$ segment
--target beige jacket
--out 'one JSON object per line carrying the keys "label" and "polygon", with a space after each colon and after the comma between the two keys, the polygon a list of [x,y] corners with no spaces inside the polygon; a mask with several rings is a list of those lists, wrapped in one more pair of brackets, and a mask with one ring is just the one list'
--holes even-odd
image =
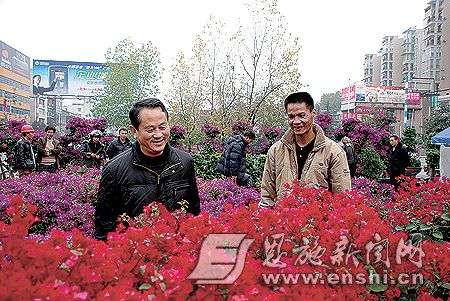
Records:
{"label": "beige jacket", "polygon": [[[334,193],[339,193],[351,188],[351,181],[350,174],[345,152],[337,143],[325,136],[321,127],[314,124],[313,129],[316,134],[314,148],[310,153],[305,163],[299,182],[305,182],[307,187],[322,187]],[[275,205],[275,198],[282,196],[287,191],[284,184],[292,184],[293,180],[298,178],[298,172],[296,151],[294,135],[290,129],[283,136],[280,141],[276,142],[269,150],[266,158],[261,187],[261,200],[259,206],[264,207]]]}

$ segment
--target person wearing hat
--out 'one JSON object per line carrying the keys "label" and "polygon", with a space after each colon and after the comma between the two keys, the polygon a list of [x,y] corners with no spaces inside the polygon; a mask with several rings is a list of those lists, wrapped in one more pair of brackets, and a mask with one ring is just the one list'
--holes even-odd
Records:
{"label": "person wearing hat", "polygon": [[35,151],[33,150],[33,146],[31,142],[34,137],[34,128],[30,125],[23,125],[21,129],[22,138],[17,142],[16,147],[16,168],[20,176],[27,175],[36,169]]}
{"label": "person wearing hat", "polygon": [[94,167],[100,169],[105,158],[105,149],[103,145],[100,141],[100,139],[102,136],[102,132],[98,130],[93,130],[90,134],[90,140],[84,144],[84,148],[82,153],[84,160],[86,166],[90,168]]}

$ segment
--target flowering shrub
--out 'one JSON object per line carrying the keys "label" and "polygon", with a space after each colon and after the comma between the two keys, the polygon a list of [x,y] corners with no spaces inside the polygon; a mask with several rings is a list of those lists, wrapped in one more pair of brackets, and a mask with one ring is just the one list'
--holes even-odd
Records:
{"label": "flowering shrub", "polygon": [[231,127],[232,129],[232,134],[235,135],[239,134],[242,135],[247,131],[253,130],[253,126],[249,123],[246,121],[239,120],[235,122],[234,122]]}
{"label": "flowering shrub", "polygon": [[[398,246],[407,246],[408,235],[401,231],[393,234],[388,220],[383,220],[358,191],[333,195],[325,190],[305,189],[298,183],[293,183],[292,192],[271,209],[258,209],[255,202],[231,210],[232,205],[226,205],[228,209],[216,218],[204,212],[195,217],[177,212],[170,215],[161,204],[150,204],[139,218],[127,221],[130,227],[120,226],[115,233],[109,233],[107,243],[86,237],[76,230],[70,234],[55,230],[49,239],[40,243],[31,238],[23,239],[35,219],[36,206],[29,204],[24,208],[22,199],[14,197],[10,200],[11,206],[7,211],[8,223],[0,223],[0,268],[0,295],[7,300],[53,299],[58,300],[167,300],[306,300],[444,300],[448,295],[450,260],[448,256],[450,243],[423,242],[419,250],[426,255],[412,258],[402,250],[400,258],[394,257]],[[232,284],[194,285],[195,280],[186,279],[195,268],[205,236],[212,233],[244,233],[246,238],[253,239],[248,248],[242,273]],[[326,279],[330,275],[359,275],[363,278],[375,273],[387,278],[388,283],[356,283],[350,284],[319,282],[313,285],[298,281],[295,285],[286,283],[280,278],[269,280],[261,275],[289,272]],[[422,274],[424,283],[397,285],[394,280],[404,273],[409,275]],[[390,243],[380,245],[384,240]],[[340,256],[337,250],[344,251]]]}
{"label": "flowering shrub", "polygon": [[9,195],[19,195],[23,197],[26,204],[31,204],[36,205],[38,209],[36,214],[39,219],[33,226],[31,231],[36,233],[45,235],[55,228],[66,231],[71,231],[74,227],[80,230],[87,236],[93,235],[94,228],[93,226],[94,202],[96,198],[99,180],[101,173],[98,169],[89,169],[82,167],[71,167],[63,171],[58,171],[54,173],[33,173],[29,175],[18,178],[10,178],[1,182],[2,188],[0,194],[0,219],[4,217],[6,209],[10,206],[9,199]]}
{"label": "flowering shrub", "polygon": [[217,135],[221,134],[221,132],[218,128],[213,125],[209,124],[204,124],[201,129],[202,132],[205,133],[206,137],[211,139],[215,139],[217,136]]}
{"label": "flowering shrub", "polygon": [[315,123],[316,123],[320,126],[321,126],[325,134],[325,135],[329,136],[331,135],[329,129],[331,126],[333,117],[328,114],[318,114],[315,119]]}
{"label": "flowering shrub", "polygon": [[96,119],[98,118],[87,119],[79,117],[74,117],[69,119],[66,125],[67,134],[63,136],[58,137],[62,147],[62,151],[60,155],[61,164],[64,166],[77,164],[78,165],[82,165],[82,156],[81,152],[82,148],[82,144],[90,139],[90,133],[94,130],[100,130],[104,134],[99,141],[106,145],[112,141],[114,137],[106,134],[106,129],[108,125],[108,121],[104,118]]}
{"label": "flowering shrub", "polygon": [[181,140],[183,140],[185,137],[185,129],[180,126],[176,125],[173,125],[170,129],[170,142],[171,146],[178,148],[183,149],[183,146]]}
{"label": "flowering shrub", "polygon": [[450,179],[446,178],[440,180],[427,182],[417,179],[410,179],[402,182],[399,193],[395,195],[394,202],[387,204],[389,218],[394,226],[409,233],[421,233],[426,240],[446,241],[450,241],[450,231],[449,227],[450,221]]}
{"label": "flowering shrub", "polygon": [[228,178],[221,180],[198,180],[199,194],[201,201],[201,210],[207,212],[211,215],[217,217],[224,213],[230,213],[235,209],[242,205],[246,205],[259,199],[259,193],[253,188],[246,188],[237,186],[235,182]]}
{"label": "flowering shrub", "polygon": [[264,131],[264,136],[272,143],[274,143],[279,137],[281,133],[281,129],[276,127],[271,127],[273,128],[269,128]]}
{"label": "flowering shrub", "polygon": [[[26,124],[26,120],[16,121],[18,120],[10,120],[6,121],[0,121],[0,152],[7,152],[8,162],[9,166],[14,166],[15,148],[17,141],[21,139],[22,135],[21,134],[21,130],[22,126]],[[45,133],[41,131],[35,131],[35,135],[32,141],[33,144],[36,145],[39,138],[45,135]]]}

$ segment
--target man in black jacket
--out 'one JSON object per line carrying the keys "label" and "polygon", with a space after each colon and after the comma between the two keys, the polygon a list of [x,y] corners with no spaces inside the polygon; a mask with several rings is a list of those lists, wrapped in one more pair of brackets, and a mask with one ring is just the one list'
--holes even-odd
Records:
{"label": "man in black jacket", "polygon": [[19,176],[21,176],[29,174],[36,169],[36,163],[35,152],[33,146],[31,142],[34,137],[34,128],[30,125],[23,125],[21,129],[22,138],[17,142],[16,147],[16,169],[18,170]]}
{"label": "man in black jacket", "polygon": [[409,155],[405,146],[401,143],[398,135],[394,134],[390,136],[390,143],[392,147],[389,152],[390,158],[390,167],[389,171],[391,184],[393,184],[396,188],[399,186],[399,182],[395,179],[398,177],[405,174],[406,168],[410,163]]}
{"label": "man in black jacket", "polygon": [[232,177],[236,181],[237,185],[247,187],[254,187],[253,181],[251,176],[246,173],[245,156],[245,150],[248,144],[252,142],[255,138],[255,133],[252,131],[248,131],[244,133],[244,136],[240,135],[231,136],[228,140],[225,148],[217,165],[216,170],[221,173],[228,177]]}
{"label": "man in black jacket", "polygon": [[107,154],[109,158],[110,159],[114,159],[113,158],[127,149],[131,147],[131,143],[127,136],[129,131],[125,128],[120,128],[119,131],[119,137],[118,137],[111,142],[107,150]]}
{"label": "man in black jacket", "polygon": [[131,124],[130,129],[137,141],[133,143],[131,148],[115,159],[109,161],[103,170],[99,188],[97,203],[95,213],[95,238],[100,239],[106,239],[107,233],[115,230],[117,218],[124,212],[131,217],[135,217],[143,212],[143,207],[154,201],[161,202],[170,211],[177,209],[183,209],[195,215],[200,214],[200,202],[192,157],[186,152],[173,148],[168,143],[170,128],[168,122],[168,112],[161,100],[150,98],[136,102],[132,107],[129,113]]}

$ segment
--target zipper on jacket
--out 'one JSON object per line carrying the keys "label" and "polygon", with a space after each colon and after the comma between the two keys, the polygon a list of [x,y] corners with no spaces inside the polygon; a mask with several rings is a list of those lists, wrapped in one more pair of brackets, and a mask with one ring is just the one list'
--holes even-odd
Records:
{"label": "zipper on jacket", "polygon": [[179,161],[178,163],[171,165],[168,167],[162,170],[160,174],[159,174],[154,171],[143,165],[137,164],[138,163],[133,163],[134,165],[139,166],[147,170],[156,175],[157,179],[157,183],[159,186],[160,182],[160,179],[162,174],[167,170],[180,164],[181,164]]}

